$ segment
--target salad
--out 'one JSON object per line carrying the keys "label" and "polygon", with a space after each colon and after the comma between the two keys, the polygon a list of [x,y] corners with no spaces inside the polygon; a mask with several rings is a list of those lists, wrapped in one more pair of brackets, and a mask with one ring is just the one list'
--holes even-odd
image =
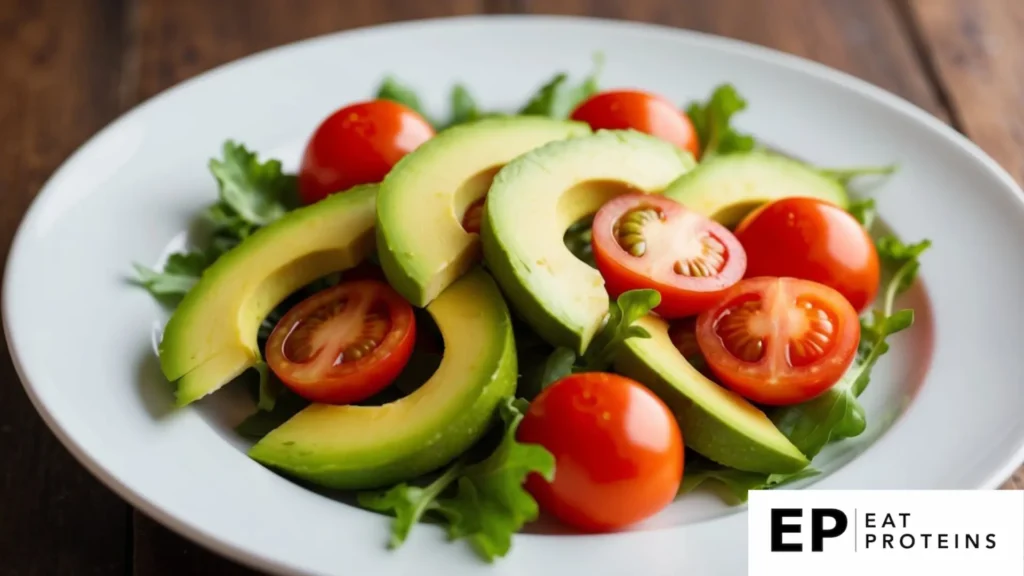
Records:
{"label": "salad", "polygon": [[160,270],[136,265],[137,282],[173,311],[159,346],[160,365],[182,408],[228,385],[251,389],[256,411],[235,428],[253,443],[249,457],[304,484],[353,493],[360,507],[393,515],[390,545],[397,548],[418,522],[440,522],[453,540],[465,539],[487,561],[508,554],[513,535],[544,512],[577,531],[615,531],[644,520],[702,484],[716,488],[731,504],[745,501],[749,490],[770,488],[817,474],[812,461],[825,446],[863,433],[867,417],[858,400],[891,336],[913,324],[913,310],[896,308],[896,298],[912,285],[927,241],[908,245],[892,235],[873,237],[874,201],[850,190],[853,178],[890,174],[894,166],[826,170],[775,151],[732,125],[747,103],[728,83],[682,108],[661,96],[636,89],[601,89],[601,58],[580,82],[559,73],[515,112],[481,108],[465,85],[452,88],[450,113],[444,120],[426,115],[414,90],[389,76],[372,100],[345,105],[326,118],[309,138],[297,175],[231,140],[209,165],[219,196],[203,215],[210,234],[190,250],[170,255]]}

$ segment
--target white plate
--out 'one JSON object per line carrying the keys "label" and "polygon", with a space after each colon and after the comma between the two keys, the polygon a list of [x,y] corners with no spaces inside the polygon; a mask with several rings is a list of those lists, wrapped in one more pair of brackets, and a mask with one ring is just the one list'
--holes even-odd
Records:
{"label": "white plate", "polygon": [[[873,86],[807,61],[742,43],[659,27],[573,18],[469,18],[400,24],[323,37],[249,57],[186,82],[128,113],[88,142],[47,183],[20,226],[8,263],[3,291],[3,324],[16,365],[32,401],[59,438],[89,470],[132,504],[181,533],[236,560],[277,572],[303,574],[469,574],[484,566],[463,543],[448,544],[437,527],[418,526],[402,550],[385,550],[388,520],[303,489],[247,459],[229,428],[252,407],[218,394],[198,407],[171,411],[171,388],[159,375],[151,341],[164,317],[149,295],[127,283],[131,262],[156,263],[169,247],[177,246],[196,214],[214,198],[215,185],[205,166],[227,138],[237,139],[265,155],[278,155],[294,168],[302,145],[318,121],[345,102],[369,97],[383,74],[393,72],[423,91],[432,109],[440,111],[453,81],[465,80],[488,107],[513,107],[557,70],[587,73],[594,50],[607,54],[604,87],[634,85],[665,94],[678,102],[706,95],[718,82],[731,81],[750,102],[740,127],[821,165],[901,164],[902,169],[877,192],[883,221],[906,239],[931,238],[935,246],[923,259],[920,281],[900,304],[916,308],[918,324],[895,338],[863,398],[871,424],[867,435],[832,447],[814,463],[825,471],[813,488],[994,488],[1024,456],[1024,388],[1020,384],[1020,295],[1024,293],[1024,269],[1015,250],[1024,244],[1024,204],[1013,180],[979,149],[925,112]],[[681,499],[649,522],[628,533],[598,536],[518,535],[512,553],[489,570],[493,574],[741,574],[746,570],[745,514],[704,494]]]}

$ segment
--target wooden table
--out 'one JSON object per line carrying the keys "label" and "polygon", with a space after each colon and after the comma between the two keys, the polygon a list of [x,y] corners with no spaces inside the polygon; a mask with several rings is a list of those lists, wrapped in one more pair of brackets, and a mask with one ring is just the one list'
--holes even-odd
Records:
{"label": "wooden table", "polygon": [[[1024,0],[1015,0],[351,0],[0,0],[0,244],[5,255],[21,216],[45,180],[71,152],[118,115],[163,90],[215,66],[264,49],[319,34],[397,20],[475,13],[561,13],[648,21],[720,34],[791,52],[859,76],[905,98],[946,121],[979,144],[1023,183],[1024,171]],[[134,510],[92,478],[50,434],[23,394],[5,347],[0,359],[0,576],[119,575],[254,574],[181,539]],[[1024,489],[1024,472],[1018,471],[1005,487]]]}

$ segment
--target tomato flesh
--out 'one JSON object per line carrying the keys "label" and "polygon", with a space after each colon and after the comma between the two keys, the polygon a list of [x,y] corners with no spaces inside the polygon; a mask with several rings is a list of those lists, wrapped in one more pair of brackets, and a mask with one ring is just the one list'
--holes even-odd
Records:
{"label": "tomato flesh", "polygon": [[678,425],[668,407],[648,389],[633,380],[614,374],[594,372],[571,375],[547,388],[533,401],[518,430],[518,441],[542,445],[555,456],[556,468],[553,483],[534,473],[527,478],[526,487],[544,510],[571,526],[589,532],[614,530],[640,521],[658,512],[673,500],[679,489],[684,466],[684,444]]}
{"label": "tomato flesh", "polygon": [[822,284],[793,278],[760,277],[741,281],[724,295],[718,306],[701,314],[697,320],[697,342],[711,371],[722,384],[754,402],[769,405],[784,405],[802,402],[816,397],[837,382],[851,365],[856,353],[860,336],[859,318],[855,310],[839,292]]}
{"label": "tomato flesh", "polygon": [[826,201],[810,198],[794,198],[781,199],[764,206],[747,217],[736,229],[736,236],[744,247],[748,258],[747,277],[766,276],[794,277],[822,283],[839,291],[857,311],[861,311],[868,307],[876,297],[880,281],[880,267],[877,252],[866,230],[846,211]]}
{"label": "tomato flesh", "polygon": [[311,137],[305,149],[298,178],[299,195],[305,204],[314,203],[331,194],[344,191],[356,185],[379,182],[401,158],[434,136],[434,129],[424,118],[410,108],[389,100],[374,100],[350,105],[336,111],[322,122]]}
{"label": "tomato flesh", "polygon": [[635,193],[619,196],[602,206],[593,219],[592,244],[595,262],[605,281],[606,289],[613,298],[631,289],[651,288],[660,292],[662,300],[655,311],[667,318],[677,318],[696,314],[714,305],[723,292],[742,278],[746,269],[746,258],[743,248],[730,231],[721,225],[663,196]]}
{"label": "tomato flesh", "polygon": [[664,97],[637,90],[615,90],[598,93],[580,104],[571,114],[571,119],[588,123],[594,130],[603,129],[631,129],[646,133],[662,139],[690,152],[696,159],[699,155],[699,141],[693,125],[688,116]]}
{"label": "tomato flesh", "polygon": [[386,387],[397,377],[408,361],[415,343],[415,318],[411,306],[386,283],[375,280],[353,280],[319,292],[296,305],[278,322],[267,341],[266,350],[267,363],[282,382],[299,395],[313,402],[344,404],[362,401]]}

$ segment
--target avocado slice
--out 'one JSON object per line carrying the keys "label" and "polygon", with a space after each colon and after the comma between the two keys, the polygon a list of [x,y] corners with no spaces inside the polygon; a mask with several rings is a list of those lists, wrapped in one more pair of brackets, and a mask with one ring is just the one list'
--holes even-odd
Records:
{"label": "avocado slice", "polygon": [[480,260],[478,234],[466,232],[461,223],[470,205],[484,197],[496,172],[516,156],[551,141],[590,133],[587,124],[529,116],[489,118],[445,130],[400,160],[382,182],[377,209],[377,240],[380,262],[390,284],[415,306],[424,307],[455,280]]}
{"label": "avocado slice", "polygon": [[846,210],[849,201],[845,188],[837,181],[794,159],[764,151],[721,155],[710,159],[678,179],[665,190],[664,195],[731,228],[736,226],[749,212],[763,204],[786,197],[811,197],[829,201]]}
{"label": "avocado slice", "polygon": [[257,341],[258,326],[271,310],[297,289],[330,273],[354,267],[372,253],[374,245],[373,230],[377,185],[365,185],[330,197],[316,204],[293,211],[255,233],[216,261],[182,300],[165,328],[159,350],[161,369],[169,380],[177,383],[176,399],[179,406],[184,406],[215,391],[258,362],[261,356]]}
{"label": "avocado slice", "polygon": [[439,468],[469,448],[486,430],[499,400],[514,393],[518,373],[510,314],[498,288],[491,277],[478,268],[461,277],[426,307],[444,338],[445,350],[439,368],[427,382],[409,396],[383,406],[340,406],[312,404],[253,445],[248,455],[262,464],[319,485],[341,489],[366,489],[405,481]]}
{"label": "avocado slice", "polygon": [[799,471],[808,465],[809,461],[776,427],[764,413],[739,395],[711,381],[690,364],[676,348],[668,335],[668,323],[651,314],[637,322],[652,335],[649,339],[633,338],[627,339],[615,358],[615,371],[641,382],[658,395],[675,414],[687,446],[706,457],[726,466],[747,471],[767,473],[789,473]]}
{"label": "avocado slice", "polygon": [[592,135],[547,144],[513,160],[498,173],[489,192],[481,234],[485,261],[517,313],[552,345],[568,347],[582,354],[606,317],[609,302],[600,273],[575,257],[564,244],[563,237],[568,227],[585,216],[593,213],[610,198],[626,192],[657,193],[696,164],[690,154],[662,140],[634,131],[602,131]]}

